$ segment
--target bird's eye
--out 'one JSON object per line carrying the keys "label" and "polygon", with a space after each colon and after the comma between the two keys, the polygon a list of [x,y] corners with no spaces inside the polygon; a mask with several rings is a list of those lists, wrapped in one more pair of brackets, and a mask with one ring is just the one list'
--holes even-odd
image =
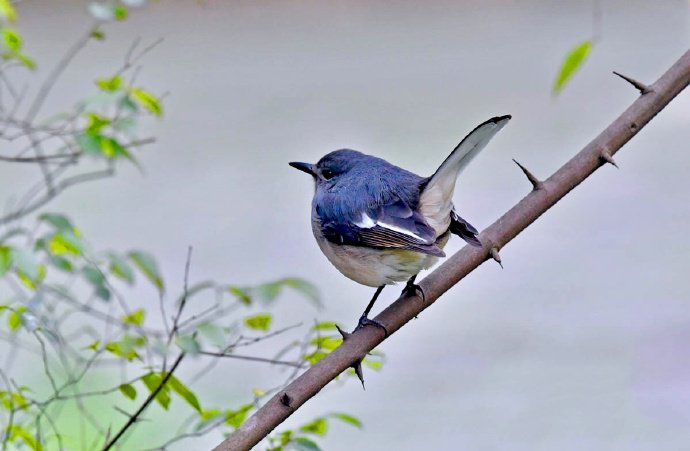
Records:
{"label": "bird's eye", "polygon": [[321,172],[322,177],[326,180],[328,180],[332,178],[335,174],[332,170],[328,169],[323,169]]}

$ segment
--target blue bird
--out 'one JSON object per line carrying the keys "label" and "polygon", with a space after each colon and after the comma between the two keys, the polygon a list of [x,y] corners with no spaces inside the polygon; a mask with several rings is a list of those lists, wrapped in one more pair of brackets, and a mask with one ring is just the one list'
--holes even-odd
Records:
{"label": "blue bird", "polygon": [[407,280],[406,290],[421,290],[414,282],[419,272],[432,266],[439,258],[445,256],[443,250],[451,233],[459,236],[471,245],[481,246],[477,229],[456,214],[452,200],[456,181],[459,174],[512,117],[507,115],[490,119],[478,126],[461,141],[431,177],[422,177],[379,158],[348,149],[340,149],[327,154],[315,164],[291,162],[290,166],[311,175],[315,182],[315,193],[312,201],[311,216],[313,233],[321,250],[332,264],[345,276],[361,284],[378,288],[359,320],[358,328],[368,325],[378,326],[388,333],[384,325],[367,317],[384,286]]}

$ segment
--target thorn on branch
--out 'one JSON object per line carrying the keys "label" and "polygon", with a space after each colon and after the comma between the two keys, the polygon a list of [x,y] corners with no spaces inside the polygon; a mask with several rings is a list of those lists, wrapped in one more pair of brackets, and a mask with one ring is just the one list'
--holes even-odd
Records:
{"label": "thorn on branch", "polygon": [[533,190],[538,190],[543,189],[543,182],[541,181],[525,167],[516,160],[514,158],[513,160],[523,172],[533,186]]}
{"label": "thorn on branch", "polygon": [[636,88],[642,95],[652,92],[654,90],[645,84],[638,81],[615,71],[613,71],[613,75],[614,74],[626,81]]}
{"label": "thorn on branch", "polygon": [[600,155],[600,158],[603,162],[608,163],[612,165],[617,168],[619,168],[617,164],[613,158],[612,157],[608,149],[606,148],[604,149],[603,149]]}
{"label": "thorn on branch", "polygon": [[[355,372],[356,375],[360,381],[364,390],[365,390],[364,379],[363,374],[362,363],[362,359],[358,359],[358,360],[354,362],[351,366]],[[341,329],[339,325],[336,324],[336,328],[342,337],[344,342],[348,340],[352,335],[352,333],[347,332]]]}
{"label": "thorn on branch", "polygon": [[284,392],[280,399],[281,404],[289,408],[292,400],[288,394]]}
{"label": "thorn on branch", "polygon": [[503,270],[503,268],[502,261],[500,256],[496,247],[492,247],[490,250],[490,254],[491,258],[497,262]]}

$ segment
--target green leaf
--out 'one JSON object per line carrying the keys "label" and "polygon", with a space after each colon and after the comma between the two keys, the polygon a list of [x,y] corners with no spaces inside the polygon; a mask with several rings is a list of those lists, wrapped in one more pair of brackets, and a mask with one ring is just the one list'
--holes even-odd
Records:
{"label": "green leaf", "polygon": [[186,401],[191,406],[200,413],[202,413],[202,410],[198,400],[195,394],[178,379],[172,374],[168,380],[168,384],[170,388]]}
{"label": "green leaf", "polygon": [[71,254],[77,256],[82,255],[83,251],[83,244],[80,238],[70,231],[63,231],[63,232],[54,234],[47,243],[48,249],[55,255]]}
{"label": "green leaf", "polygon": [[[152,393],[161,385],[162,379],[161,375],[157,373],[151,373],[144,375],[141,379],[148,389]],[[169,393],[170,388],[166,385],[160,389],[155,398],[158,403],[166,410],[167,410],[170,404],[171,400]]]}
{"label": "green leaf", "polygon": [[84,153],[94,155],[101,155],[101,149],[99,136],[91,134],[85,133],[78,135],[75,139],[77,144],[81,149]]}
{"label": "green leaf", "polygon": [[85,128],[86,133],[96,135],[100,133],[103,128],[111,124],[111,120],[101,115],[92,112],[88,112],[86,116],[88,120],[86,130]]}
{"label": "green leaf", "polygon": [[300,431],[309,433],[314,434],[320,436],[325,436],[327,432],[328,426],[328,421],[324,418],[317,418],[311,422],[304,425],[300,427]]}
{"label": "green leaf", "polygon": [[593,44],[591,40],[587,40],[577,45],[569,51],[562,63],[552,89],[552,93],[554,96],[558,94],[573,75],[582,65],[591,51]]}
{"label": "green leaf", "polygon": [[67,217],[61,214],[53,213],[45,213],[38,217],[39,221],[45,222],[49,224],[59,231],[69,231],[75,234],[75,235],[79,235],[78,231]]}
{"label": "green leaf", "polygon": [[245,325],[250,328],[256,330],[264,331],[268,331],[270,327],[272,320],[272,316],[269,314],[258,314],[253,316],[245,318],[244,321]]}
{"label": "green leaf", "polygon": [[123,82],[121,76],[116,75],[110,78],[100,78],[96,79],[96,84],[102,91],[109,92],[114,92],[118,90],[123,86]]}
{"label": "green leaf", "polygon": [[27,274],[20,270],[17,270],[17,275],[20,281],[28,288],[35,291],[44,279],[46,274],[46,266],[43,264],[38,264],[38,272],[37,276],[33,278],[28,276]]}
{"label": "green leaf", "polygon": [[353,426],[358,428],[362,428],[363,426],[362,421],[357,418],[351,415],[344,413],[334,413],[330,415],[330,416]]}
{"label": "green leaf", "polygon": [[142,309],[137,309],[137,310],[121,317],[121,321],[125,324],[129,324],[137,326],[142,326],[145,316],[145,311]]}
{"label": "green leaf", "polygon": [[280,293],[282,286],[282,281],[275,281],[262,284],[256,286],[254,290],[259,298],[265,301],[269,302],[274,300]]}
{"label": "green leaf", "polygon": [[184,336],[178,336],[176,339],[176,344],[185,352],[191,354],[198,354],[201,349],[199,344],[196,339],[193,335],[186,335]]}
{"label": "green leaf", "polygon": [[0,246],[0,277],[1,277],[8,272],[12,265],[12,249],[7,246]]}
{"label": "green leaf", "polygon": [[13,57],[17,59],[20,62],[26,67],[31,70],[33,70],[37,67],[33,59],[24,54],[20,52],[13,52]]}
{"label": "green leaf", "polygon": [[325,336],[321,336],[315,338],[311,340],[311,344],[315,345],[320,349],[325,349],[329,351],[332,351],[338,347],[342,344],[342,338],[337,337]]}
{"label": "green leaf", "polygon": [[17,18],[16,11],[12,4],[11,0],[0,0],[0,16],[9,22],[15,22]]}
{"label": "green leaf", "polygon": [[304,356],[305,361],[306,361],[312,365],[316,364],[316,363],[324,358],[329,354],[325,352],[320,350],[318,350],[314,352]]}
{"label": "green leaf", "polygon": [[321,330],[325,330],[336,329],[336,323],[335,323],[331,321],[327,321],[323,322],[320,322],[315,324],[312,328],[312,330],[316,331]]}
{"label": "green leaf", "polygon": [[207,340],[212,344],[219,347],[223,347],[226,343],[225,335],[222,328],[215,324],[208,322],[199,325],[196,329],[200,336],[201,336]]}
{"label": "green leaf", "polygon": [[2,36],[4,45],[9,49],[13,51],[19,51],[22,46],[22,39],[18,32],[11,28],[6,27],[2,29]]}
{"label": "green leaf", "polygon": [[42,451],[43,449],[42,444],[28,431],[19,425],[13,424],[8,432],[9,434],[9,441],[14,441],[17,439],[21,439],[28,447],[34,451]]}
{"label": "green leaf", "polygon": [[128,262],[116,254],[110,253],[108,256],[110,264],[109,265],[109,270],[113,275],[130,284],[130,285],[134,283],[134,273]]}
{"label": "green leaf", "polygon": [[92,265],[88,265],[82,268],[82,273],[85,278],[94,288],[96,295],[100,298],[107,301],[110,300],[111,295],[110,291],[107,286],[105,278],[101,271],[96,267]]}
{"label": "green leaf", "polygon": [[8,317],[8,326],[9,330],[13,332],[17,330],[22,324],[22,313],[26,312],[28,308],[21,306],[11,311]]}
{"label": "green leaf", "polygon": [[128,14],[128,12],[127,8],[122,5],[118,5],[114,7],[114,15],[115,19],[119,21],[123,21],[127,18]]}
{"label": "green leaf", "polygon": [[246,305],[251,305],[251,298],[249,294],[249,290],[235,286],[228,286],[227,291],[238,299],[242,303]]}
{"label": "green leaf", "polygon": [[160,101],[157,97],[150,93],[142,89],[138,88],[131,88],[130,93],[131,97],[144,108],[156,116],[162,116],[162,106]]}
{"label": "green leaf", "polygon": [[135,359],[142,360],[136,349],[144,345],[146,341],[144,337],[137,336],[135,337],[127,335],[121,340],[108,343],[105,345],[104,349],[111,353],[128,361],[131,361]]}
{"label": "green leaf", "polygon": [[164,284],[159,272],[157,264],[153,257],[146,253],[139,251],[133,251],[128,254],[129,258],[148,280],[156,286],[160,292],[164,292]]}
{"label": "green leaf", "polygon": [[50,264],[61,271],[72,273],[74,269],[73,264],[67,259],[63,257],[53,255],[49,257]]}
{"label": "green leaf", "polygon": [[99,41],[103,41],[105,39],[105,35],[103,31],[97,29],[97,30],[92,31],[91,35],[90,36],[94,39]]}
{"label": "green leaf", "polygon": [[137,394],[136,390],[132,385],[127,383],[128,384],[123,384],[119,386],[119,389],[122,394],[131,400],[137,399],[136,398]]}
{"label": "green leaf", "polygon": [[297,437],[291,442],[296,445],[296,449],[300,451],[321,451],[320,447],[312,440],[305,437]]}
{"label": "green leaf", "polygon": [[282,281],[284,285],[294,289],[309,299],[317,305],[321,303],[319,291],[315,285],[303,279],[297,278],[286,278]]}
{"label": "green leaf", "polygon": [[235,428],[239,428],[245,420],[249,411],[250,411],[256,407],[252,404],[246,404],[235,410],[228,410],[225,414],[225,423]]}
{"label": "green leaf", "polygon": [[90,349],[94,351],[97,351],[99,348],[100,344],[100,340],[96,340],[85,348],[86,349]]}

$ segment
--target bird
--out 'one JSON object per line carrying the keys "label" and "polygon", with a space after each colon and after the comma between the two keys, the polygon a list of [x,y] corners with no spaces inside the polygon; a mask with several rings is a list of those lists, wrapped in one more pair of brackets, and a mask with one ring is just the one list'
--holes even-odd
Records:
{"label": "bird", "polygon": [[423,290],[414,283],[419,272],[430,267],[446,254],[443,250],[451,234],[457,235],[471,245],[481,247],[478,230],[456,212],[453,202],[453,196],[458,175],[484,148],[487,144],[511,119],[510,114],[491,118],[474,128],[454,149],[431,176],[423,177],[394,165],[383,159],[350,149],[339,149],[326,154],[315,164],[300,162],[289,162],[290,166],[312,176],[315,186],[311,207],[312,232],[320,249],[327,258],[343,275],[360,284],[377,288],[358,322],[357,329],[370,325],[381,328],[387,337],[389,331],[383,323],[367,317],[385,286],[407,281],[403,293],[410,290],[420,291],[423,299]]}

